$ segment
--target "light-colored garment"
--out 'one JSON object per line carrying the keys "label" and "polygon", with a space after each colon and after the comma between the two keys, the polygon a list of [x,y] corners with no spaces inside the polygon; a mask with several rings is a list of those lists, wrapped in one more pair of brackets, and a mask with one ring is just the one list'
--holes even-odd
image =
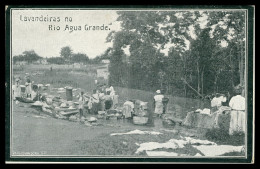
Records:
{"label": "light-colored garment", "polygon": [[113,86],[110,86],[110,91],[114,91],[114,90]]}
{"label": "light-colored garment", "polygon": [[25,84],[26,88],[25,93],[28,94],[28,95],[32,93],[32,83],[30,83],[26,82]]}
{"label": "light-colored garment", "polygon": [[219,98],[215,97],[214,97],[211,102],[211,107],[218,107],[222,106],[222,103],[225,102],[226,102],[226,97],[222,96],[218,97]]}
{"label": "light-colored garment", "polygon": [[99,93],[98,95],[99,99],[102,99],[100,100],[104,99],[104,93]]}
{"label": "light-colored garment", "polygon": [[231,114],[230,125],[229,130],[229,134],[231,135],[235,132],[245,132],[246,125],[245,120],[245,111],[240,111],[232,110],[230,116]]}
{"label": "light-colored garment", "polygon": [[237,110],[245,110],[245,98],[240,95],[235,95],[237,96],[232,97],[229,103],[229,105],[232,109]]}
{"label": "light-colored garment", "polygon": [[230,106],[232,110],[231,111],[231,116],[230,123],[229,134],[231,135],[235,132],[245,132],[246,123],[245,122],[245,98],[240,95],[238,95],[233,97],[232,97],[229,103],[229,107]]}
{"label": "light-colored garment", "polygon": [[88,109],[92,109],[92,107],[93,103],[91,102],[93,102],[92,99],[93,98],[89,99],[88,104]]}
{"label": "light-colored garment", "polygon": [[163,112],[163,106],[162,99],[165,97],[162,95],[156,95],[154,96],[155,104],[155,109],[154,113],[157,114],[162,114]]}
{"label": "light-colored garment", "polygon": [[160,95],[155,95],[154,98],[155,101],[161,101],[162,102],[163,97],[164,99],[164,95],[158,94]]}
{"label": "light-colored garment", "polygon": [[93,94],[92,97],[92,101],[95,103],[99,103],[99,95],[97,94]]}
{"label": "light-colored garment", "polygon": [[34,99],[37,95],[37,93],[36,92],[32,90],[31,94],[31,98]]}
{"label": "light-colored garment", "polygon": [[131,117],[134,109],[134,103],[130,101],[126,101],[123,105],[123,107],[122,114],[126,117],[124,118],[128,118]]}
{"label": "light-colored garment", "polygon": [[112,85],[109,89],[110,93],[110,96],[114,97],[113,96],[115,95],[115,91]]}
{"label": "light-colored garment", "polygon": [[109,88],[105,88],[105,92],[107,93],[108,91],[111,92],[111,89]]}
{"label": "light-colored garment", "polygon": [[85,100],[84,96],[80,96],[79,99],[79,104],[78,108],[81,109],[83,109],[84,108]]}
{"label": "light-colored garment", "polygon": [[205,109],[202,110],[201,114],[206,114],[210,115],[211,114],[210,109],[205,108]]}
{"label": "light-colored garment", "polygon": [[15,100],[15,97],[21,97],[21,88],[19,84],[14,85],[12,86],[13,88],[13,94]]}
{"label": "light-colored garment", "polygon": [[113,105],[115,105],[119,103],[119,99],[118,101],[119,97],[118,95],[114,95],[113,98]]}
{"label": "light-colored garment", "polygon": [[130,105],[130,106],[132,110],[131,111],[135,110],[134,109],[134,103],[130,101],[126,101],[123,105]]}

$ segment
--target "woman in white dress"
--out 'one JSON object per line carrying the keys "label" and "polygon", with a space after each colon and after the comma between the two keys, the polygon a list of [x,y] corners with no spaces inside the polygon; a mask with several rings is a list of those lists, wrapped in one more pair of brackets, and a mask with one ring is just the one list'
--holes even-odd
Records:
{"label": "woman in white dress", "polygon": [[25,93],[26,91],[26,96],[27,98],[31,98],[32,96],[32,84],[30,80],[31,79],[27,79],[27,82],[25,84],[26,88]]}
{"label": "woman in white dress", "polygon": [[245,98],[241,95],[242,89],[241,87],[236,87],[235,90],[236,96],[233,96],[230,101],[229,104],[232,110],[231,111],[231,117],[230,121],[229,134],[232,135],[235,133],[233,132],[245,132],[246,125],[245,118],[246,118],[245,111]]}
{"label": "woman in white dress", "polygon": [[163,103],[162,101],[164,97],[165,96],[161,94],[160,90],[158,90],[157,89],[156,94],[154,97],[154,102],[155,108],[154,113],[159,116],[163,113]]}
{"label": "woman in white dress", "polygon": [[13,87],[13,99],[16,100],[16,97],[21,97],[21,93],[20,80],[18,77],[15,81],[15,85],[11,86]]}

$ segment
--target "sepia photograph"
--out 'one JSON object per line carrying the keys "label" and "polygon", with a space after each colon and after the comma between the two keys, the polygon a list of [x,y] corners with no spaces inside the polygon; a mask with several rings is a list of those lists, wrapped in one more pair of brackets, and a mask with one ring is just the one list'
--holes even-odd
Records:
{"label": "sepia photograph", "polygon": [[254,137],[253,82],[253,62],[254,6],[234,6],[230,8],[217,7],[201,8],[186,7],[178,8],[79,8],[18,7],[6,6],[6,33],[9,38],[6,44],[8,67],[6,74],[10,79],[6,82],[9,86],[6,96],[8,100],[6,116],[6,162],[33,161],[41,160],[46,162],[67,161],[74,162],[77,158],[83,162],[115,160],[125,162],[181,162],[190,161],[207,162],[254,163]]}

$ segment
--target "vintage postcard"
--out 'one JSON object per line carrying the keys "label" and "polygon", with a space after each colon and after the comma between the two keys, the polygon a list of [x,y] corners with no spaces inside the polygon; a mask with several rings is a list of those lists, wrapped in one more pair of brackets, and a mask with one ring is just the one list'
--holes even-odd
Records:
{"label": "vintage postcard", "polygon": [[36,6],[34,7],[6,6],[6,86],[7,90],[6,99],[6,163],[53,163],[58,162],[133,163],[254,163],[254,79],[254,6],[203,7],[184,6],[180,7],[136,8],[94,8],[84,7],[80,8]]}

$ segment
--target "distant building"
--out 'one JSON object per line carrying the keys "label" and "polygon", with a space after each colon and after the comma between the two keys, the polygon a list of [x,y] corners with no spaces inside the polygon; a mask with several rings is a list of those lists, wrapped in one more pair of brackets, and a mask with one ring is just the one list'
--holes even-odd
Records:
{"label": "distant building", "polygon": [[81,63],[74,63],[73,66],[75,68],[82,68],[80,67],[84,65]]}
{"label": "distant building", "polygon": [[43,60],[42,58],[40,63],[45,65],[50,63],[47,62],[47,59],[44,58]]}
{"label": "distant building", "polygon": [[111,61],[107,59],[103,59],[102,61],[101,59],[101,63],[109,64],[110,62]]}
{"label": "distant building", "polygon": [[40,59],[36,61],[33,62],[33,64],[45,64],[43,65],[50,64],[48,63],[46,58],[41,58],[43,59]]}

